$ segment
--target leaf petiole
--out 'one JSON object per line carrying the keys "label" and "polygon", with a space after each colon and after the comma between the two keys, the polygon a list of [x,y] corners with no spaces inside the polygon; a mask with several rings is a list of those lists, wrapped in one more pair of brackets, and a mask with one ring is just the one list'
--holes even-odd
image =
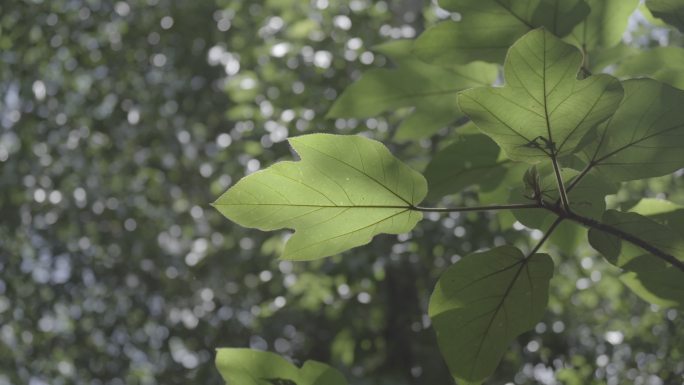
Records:
{"label": "leaf petiole", "polygon": [[556,218],[556,219],[550,226],[538,243],[526,257],[526,259],[534,255],[543,245],[550,237],[556,228],[565,218],[560,216]]}
{"label": "leaf petiole", "polygon": [[553,153],[551,157],[558,188],[559,195],[563,208],[566,212],[570,212],[569,200],[567,195],[567,191],[564,185],[558,162],[554,154]]}
{"label": "leaf petiole", "polygon": [[484,211],[509,210],[510,209],[527,209],[542,208],[539,204],[535,203],[531,203],[529,204],[513,204],[493,205],[477,206],[465,207],[443,208],[438,208],[424,207],[416,206],[410,207],[410,210],[422,212],[436,212],[440,213]]}
{"label": "leaf petiole", "polygon": [[595,220],[591,218],[586,217],[570,212],[565,212],[551,205],[543,205],[544,208],[557,214],[558,220],[567,219],[578,223],[588,228],[599,230],[631,243],[652,254],[656,257],[662,259],[678,269],[684,272],[684,263],[672,255],[662,250],[650,243],[634,235],[617,228]]}

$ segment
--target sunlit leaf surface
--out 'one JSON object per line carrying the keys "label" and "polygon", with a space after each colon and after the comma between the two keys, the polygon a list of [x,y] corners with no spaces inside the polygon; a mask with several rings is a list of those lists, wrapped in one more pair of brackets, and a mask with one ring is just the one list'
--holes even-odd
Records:
{"label": "sunlit leaf surface", "polygon": [[639,77],[643,76],[652,78],[680,89],[684,89],[684,49],[679,47],[670,46],[666,47],[656,47],[649,50],[639,51],[621,61],[618,65],[615,71],[615,76],[626,77]]}
{"label": "sunlit leaf surface", "polygon": [[588,162],[592,162],[604,176],[617,181],[629,180],[666,175],[684,166],[684,157],[682,151],[684,144],[684,91],[672,87],[651,79],[637,79],[623,82],[625,96],[615,114],[605,123],[599,126],[597,139],[590,142],[582,153]]}
{"label": "sunlit leaf surface", "polygon": [[[600,219],[606,207],[604,196],[618,192],[616,185],[593,175],[586,175],[582,182],[569,192],[570,208],[575,213],[589,218]],[[514,216],[523,224],[529,227],[541,229],[546,228],[555,220],[556,216],[548,211],[541,209],[523,209],[512,212]],[[546,172],[539,176],[539,191],[544,201],[553,204],[559,200],[558,190],[555,177],[548,166]],[[509,202],[514,203],[528,203],[532,201],[530,197],[531,192],[519,186],[511,191]],[[565,183],[568,186],[580,172],[567,168],[560,171]]]}
{"label": "sunlit leaf surface", "polygon": [[355,117],[360,118],[375,116],[387,111],[403,107],[415,107],[414,112],[406,118],[398,129],[396,138],[400,140],[412,139],[429,136],[463,116],[456,106],[456,98],[458,91],[468,88],[493,84],[498,74],[497,66],[480,62],[452,68],[447,68],[428,64],[412,58],[408,59],[398,59],[398,69],[374,69],[363,74],[361,78],[346,89],[335,102],[328,113],[328,117],[341,118]]}
{"label": "sunlit leaf surface", "polygon": [[533,163],[573,153],[584,136],[595,125],[611,116],[622,98],[622,88],[617,80],[607,75],[595,75],[579,81],[575,77],[582,63],[582,55],[575,47],[563,42],[542,28],[528,33],[511,47],[504,66],[506,85],[500,88],[485,87],[468,90],[459,95],[459,107],[486,134],[492,137],[511,159]]}
{"label": "sunlit leaf surface", "polygon": [[217,349],[216,360],[216,366],[224,379],[230,385],[347,385],[346,381],[342,374],[330,366],[314,361],[307,361],[299,368],[278,355],[273,353],[250,349],[230,348]]}
{"label": "sunlit leaf surface", "polygon": [[666,22],[676,27],[681,31],[684,32],[684,3],[680,0],[646,0],[646,5],[655,17],[660,18]]}
{"label": "sunlit leaf surface", "polygon": [[589,12],[589,6],[582,0],[488,0],[442,0],[439,5],[448,10],[459,13],[461,20],[457,22],[443,22],[428,30],[419,37],[416,43],[416,53],[426,60],[443,63],[466,63],[477,60],[500,62],[504,59],[507,49],[519,38],[532,29],[543,27],[559,36],[566,36]]}
{"label": "sunlit leaf surface", "polygon": [[436,154],[426,168],[424,175],[428,181],[430,197],[437,197],[460,192],[471,185],[490,182],[497,183],[507,171],[506,166],[511,161],[499,160],[499,147],[487,136],[480,134],[474,135],[461,135],[451,144],[447,146]]}
{"label": "sunlit leaf surface", "polygon": [[587,18],[577,25],[566,39],[586,51],[592,51],[598,48],[609,48],[618,44],[621,40],[628,23],[628,19],[639,3],[639,0],[585,0],[591,10]]}
{"label": "sunlit leaf surface", "polygon": [[471,382],[481,381],[493,372],[513,339],[523,332],[533,328],[541,318],[546,307],[549,281],[553,273],[553,262],[547,254],[535,254],[527,258],[516,247],[505,246],[466,256],[443,273],[430,299],[429,314],[436,332],[439,346],[453,376]]}
{"label": "sunlit leaf surface", "polygon": [[[684,307],[684,272],[661,259],[636,246],[604,232],[592,229],[589,233],[589,240],[592,246],[599,251],[612,263],[625,270],[620,279],[638,295],[647,301],[664,306],[677,306]],[[602,221],[643,240],[681,261],[684,261],[684,239],[682,235],[684,220],[684,208],[663,200],[645,199],[628,212],[621,212],[610,210],[605,213]]]}
{"label": "sunlit leaf surface", "polygon": [[410,231],[422,217],[422,213],[410,210],[424,198],[427,192],[427,184],[422,175],[400,162],[381,143],[359,136],[341,136],[325,134],[312,134],[289,139],[290,143],[303,160],[296,162],[281,162],[244,178],[219,198],[213,205],[225,216],[243,226],[269,230],[291,228],[296,231],[286,244],[282,259],[308,260],[333,255],[354,247],[368,243],[374,235],[381,233],[397,234]]}

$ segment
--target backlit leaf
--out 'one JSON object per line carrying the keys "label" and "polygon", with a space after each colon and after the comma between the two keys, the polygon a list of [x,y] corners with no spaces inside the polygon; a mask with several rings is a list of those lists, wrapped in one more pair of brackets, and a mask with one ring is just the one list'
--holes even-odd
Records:
{"label": "backlit leaf", "polygon": [[[576,214],[595,219],[600,219],[606,208],[605,195],[617,193],[617,186],[605,180],[592,175],[586,175],[580,183],[568,193],[570,208]],[[556,218],[555,214],[543,209],[522,209],[513,211],[515,218],[526,226],[539,229],[548,228]],[[553,204],[559,200],[557,181],[550,166],[540,169],[540,191],[545,202]],[[512,190],[509,203],[532,203],[529,197],[529,192],[521,187]],[[565,168],[560,171],[566,186],[580,173],[576,170]]]}
{"label": "backlit leaf", "polygon": [[684,142],[684,92],[652,79],[636,79],[623,82],[625,96],[616,112],[611,119],[599,126],[597,139],[590,142],[581,152],[588,162],[592,162],[605,177],[618,181],[630,180],[664,175],[672,172],[684,166],[684,158],[682,154]]}
{"label": "backlit leaf", "polygon": [[587,18],[577,25],[573,30],[571,34],[567,37],[567,41],[571,42],[586,51],[592,51],[597,48],[608,48],[617,45],[621,40],[627,25],[628,20],[630,16],[639,4],[639,0],[585,0],[590,7],[591,10]]}
{"label": "backlit leaf", "polygon": [[[612,263],[626,271],[619,277],[628,287],[645,300],[664,306],[677,306],[684,307],[684,272],[635,245],[621,240],[615,236],[592,228],[589,233],[589,240],[592,246],[599,251]],[[684,261],[684,238],[681,231],[684,220],[684,208],[662,200],[644,199],[629,212],[607,211],[601,221],[637,237],[673,256],[680,261]]]}
{"label": "backlit leaf", "polygon": [[643,215],[665,226],[669,227],[678,232],[684,233],[684,206],[679,205],[663,199],[647,198],[643,198],[634,206],[629,209],[629,211]]}
{"label": "backlit leaf", "polygon": [[589,14],[589,6],[582,0],[441,0],[440,7],[459,13],[462,19],[457,22],[447,21],[439,24],[423,33],[417,40],[415,50],[420,57],[431,62],[450,63],[466,63],[477,60],[492,62],[500,62],[505,58],[507,48],[527,32],[536,28],[543,27],[558,36],[566,36],[582,20]]}
{"label": "backlit leaf", "polygon": [[[605,196],[616,192],[617,186],[595,176],[587,175],[583,181],[570,191],[568,195],[570,206],[573,212],[591,218],[600,218],[606,207]],[[570,221],[562,221],[548,240],[567,252],[571,256],[577,255],[577,242],[585,242],[587,229],[578,224]],[[556,219],[556,215],[544,209],[519,209],[510,211],[516,220],[527,227],[539,229],[549,228]],[[544,200],[553,205],[559,199],[556,179],[550,164],[540,168],[540,191]],[[512,203],[533,203],[529,198],[531,192],[519,187],[512,190],[507,202]],[[578,174],[577,170],[565,168],[560,171],[567,187]]]}
{"label": "backlit leaf", "polygon": [[664,261],[653,256],[646,254],[633,259],[622,267],[627,271],[620,276],[620,280],[636,294],[646,301],[665,307],[679,307],[684,309],[684,273]]}
{"label": "backlit leaf", "polygon": [[504,246],[484,252],[468,255],[448,269],[440,278],[430,300],[429,311],[441,351],[453,376],[459,379],[471,382],[480,382],[494,371],[509,345],[518,335],[534,327],[542,317],[548,298],[548,285],[553,273],[553,262],[547,254],[535,254],[527,259],[516,247]]}
{"label": "backlit leaf", "polygon": [[684,32],[684,3],[680,0],[646,0],[646,5],[655,17],[660,18],[666,22],[678,28],[682,32]]}
{"label": "backlit leaf", "polygon": [[228,385],[347,385],[346,380],[339,371],[325,364],[314,361],[306,361],[300,369],[277,354],[250,349],[236,348],[222,348],[217,350],[216,363],[217,368]]}
{"label": "backlit leaf", "polygon": [[445,195],[457,193],[474,184],[496,182],[500,181],[506,171],[506,164],[511,162],[506,160],[499,160],[499,147],[487,136],[480,134],[473,135],[459,135],[454,142],[448,145],[436,154],[426,168],[424,174],[428,182],[430,197],[437,198]]}
{"label": "backlit leaf", "polygon": [[413,55],[414,39],[399,39],[397,40],[392,40],[373,46],[372,50],[387,56],[393,60],[397,61],[403,59],[409,58]]}
{"label": "backlit leaf", "polygon": [[458,100],[461,110],[486,134],[490,136],[498,143],[509,158],[535,164],[552,156],[559,157],[573,153],[586,133],[596,125],[612,115],[622,99],[622,88],[617,80],[607,75],[595,75],[579,81],[575,77],[582,63],[582,54],[573,46],[565,43],[545,30],[540,29],[528,33],[511,47],[504,66],[506,85],[502,87],[484,87],[467,90],[460,94]]}
{"label": "backlit leaf", "polygon": [[[405,57],[397,60],[398,69],[376,69],[365,72],[360,79],[348,87],[336,101],[328,113],[329,118],[347,118],[351,117],[362,118],[376,116],[386,111],[390,111],[402,107],[415,107],[414,113],[404,120],[397,132],[396,139],[405,140],[429,136],[463,116],[456,106],[456,93],[466,88],[493,84],[499,71],[496,66],[484,63],[473,63],[452,69],[428,64],[415,59]],[[388,50],[393,52],[391,46]]]}
{"label": "backlit leaf", "polygon": [[594,72],[599,72],[616,63],[619,63],[626,59],[639,53],[640,51],[638,48],[621,43],[609,48],[603,48],[592,51],[588,58],[589,64],[589,69]]}
{"label": "backlit leaf", "polygon": [[641,14],[644,18],[646,22],[655,27],[660,28],[666,28],[671,27],[661,19],[654,16],[652,12],[648,7],[645,2],[641,2],[637,9]]}
{"label": "backlit leaf", "polygon": [[291,228],[296,231],[284,247],[283,259],[308,260],[333,255],[354,247],[368,243],[374,235],[381,233],[399,234],[410,231],[423,215],[410,209],[424,199],[427,192],[426,182],[423,176],[396,159],[381,143],[359,136],[343,136],[324,134],[311,134],[288,139],[290,143],[303,160],[296,162],[281,162],[244,178],[220,197],[213,205],[225,216],[243,226],[269,230]]}
{"label": "backlit leaf", "polygon": [[[645,241],[680,260],[684,261],[684,238],[680,233],[649,218],[634,212],[622,212],[614,210],[607,210],[603,216],[601,222],[614,227]],[[589,233],[589,240],[592,246],[600,252],[612,263],[619,267],[623,267],[633,259],[647,252],[631,243],[621,241],[618,237],[593,228]]]}
{"label": "backlit leaf", "polygon": [[621,77],[634,77],[647,76],[668,84],[680,89],[684,89],[684,49],[677,47],[657,47],[652,49],[639,52],[628,57],[619,63],[615,71],[615,75]]}

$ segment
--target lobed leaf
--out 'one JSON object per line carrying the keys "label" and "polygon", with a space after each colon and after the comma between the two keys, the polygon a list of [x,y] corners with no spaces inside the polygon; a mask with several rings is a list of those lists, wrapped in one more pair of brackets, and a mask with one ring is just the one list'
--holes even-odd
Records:
{"label": "lobed leaf", "polygon": [[679,205],[663,199],[647,198],[643,198],[635,205],[628,210],[645,216],[680,233],[684,233],[684,206]]}
{"label": "lobed leaf", "polygon": [[582,156],[596,167],[606,177],[616,181],[624,181],[665,175],[684,167],[684,158],[681,153],[684,145],[684,92],[667,85],[651,79],[636,79],[623,82],[625,96],[615,114],[597,129],[598,138],[590,142],[582,151]]}
{"label": "lobed leaf", "polygon": [[[589,243],[612,263],[625,271],[620,277],[623,282],[638,295],[649,302],[665,306],[679,306],[684,308],[684,273],[671,265],[636,246],[623,241],[612,235],[592,228],[589,232]],[[637,237],[668,253],[680,261],[684,261],[684,237],[680,234],[684,224],[684,208],[668,202],[646,199],[630,210],[634,212],[621,212],[610,210],[605,213],[602,222],[610,225]]]}
{"label": "lobed leaf", "polygon": [[[568,195],[571,210],[576,214],[595,219],[600,219],[606,208],[605,196],[617,193],[617,185],[592,175],[586,175],[581,183],[571,190]],[[526,226],[539,229],[548,228],[557,217],[549,211],[541,209],[520,209],[513,212],[516,219]],[[541,173],[540,184],[540,191],[544,200],[549,203],[557,202],[559,198],[556,177],[548,166],[548,170]],[[521,187],[512,190],[509,200],[510,203],[531,203],[528,193]],[[566,186],[580,173],[576,170],[564,168],[561,173]]]}
{"label": "lobed leaf", "polygon": [[430,300],[429,311],[441,351],[453,376],[462,380],[475,383],[483,380],[495,370],[510,343],[520,334],[534,327],[542,317],[548,298],[548,285],[553,272],[553,262],[547,254],[535,254],[527,258],[516,247],[504,246],[487,251],[468,255],[448,269],[440,278]]}
{"label": "lobed leaf", "polygon": [[684,3],[680,0],[646,0],[646,5],[655,17],[657,17],[674,26],[684,33]]}
{"label": "lobed leaf", "polygon": [[[641,49],[621,43],[620,42],[619,44],[609,48],[599,48],[592,51],[588,57],[589,69],[594,72],[601,72],[608,67],[616,64],[639,53]],[[618,76],[615,72],[613,75]],[[587,58],[585,55],[585,61]]]}
{"label": "lobed leaf", "polygon": [[623,266],[625,272],[620,275],[620,280],[637,295],[646,301],[665,307],[678,307],[684,310],[684,273],[661,260],[649,254],[645,254],[635,258]]}
{"label": "lobed leaf", "polygon": [[647,76],[680,89],[684,89],[684,49],[677,47],[657,47],[649,50],[640,51],[626,58],[619,63],[615,71],[615,75],[621,77],[634,77]]}
{"label": "lobed leaf", "polygon": [[316,361],[306,361],[302,367],[298,368],[277,354],[250,349],[236,348],[217,348],[216,366],[225,381],[230,385],[346,385],[347,382],[341,373],[332,367]]}
{"label": "lobed leaf", "polygon": [[381,143],[359,136],[344,136],[325,134],[311,134],[288,139],[291,145],[301,157],[301,162],[281,162],[244,178],[220,197],[213,205],[226,217],[243,226],[271,230],[287,227],[295,230],[294,235],[288,240],[281,259],[309,260],[337,254],[348,249],[368,243],[373,236],[382,233],[398,234],[410,231],[422,217],[421,213],[411,210],[427,195],[427,185],[423,176],[396,159]]}
{"label": "lobed leaf", "polygon": [[411,58],[413,55],[414,39],[398,39],[396,40],[390,40],[376,45],[372,47],[373,51],[380,53],[388,57],[394,61],[398,61],[404,59]]}
{"label": "lobed leaf", "polygon": [[498,74],[498,68],[494,65],[483,63],[473,63],[455,68],[447,68],[429,64],[401,55],[401,48],[406,44],[395,44],[384,48],[400,57],[397,69],[375,69],[364,73],[360,79],[348,87],[334,103],[327,116],[334,118],[346,118],[351,117],[362,118],[376,116],[386,111],[394,110],[401,107],[415,107],[414,113],[404,120],[398,129],[396,137],[399,140],[408,140],[429,136],[463,116],[456,106],[456,93],[466,88],[493,84]]}
{"label": "lobed leaf", "polygon": [[[684,261],[684,237],[675,231],[645,216],[632,212],[622,212],[614,210],[608,210],[604,214],[601,222],[621,230],[643,240],[680,260]],[[619,267],[623,267],[631,260],[646,252],[637,246],[621,241],[618,237],[593,228],[589,233],[589,240],[591,245],[600,252],[612,263]]]}
{"label": "lobed leaf", "polygon": [[585,0],[589,6],[591,10],[588,16],[574,28],[572,32],[566,39],[569,42],[573,43],[587,52],[593,51],[598,48],[609,48],[619,44],[627,26],[629,18],[639,4],[639,0]]}
{"label": "lobed leaf", "polygon": [[535,163],[551,158],[569,155],[575,152],[582,139],[594,126],[610,117],[616,110],[623,95],[622,88],[617,80],[607,75],[595,75],[582,80],[575,78],[582,63],[582,55],[575,47],[564,42],[545,30],[539,29],[528,33],[515,43],[510,49],[504,65],[505,87],[484,87],[467,90],[459,95],[458,102],[461,109],[483,132],[494,139],[510,159],[531,163]]}
{"label": "lobed leaf", "polygon": [[[643,198],[627,212],[610,210],[603,215],[602,221],[608,224],[615,224],[620,229],[648,241],[654,245],[665,250],[680,259],[684,259],[684,236],[680,235],[684,232],[684,207],[662,199]],[[643,250],[638,247],[597,230],[590,233],[590,242],[595,242],[592,246],[601,252],[615,265],[622,267],[635,257],[643,254]]]}
{"label": "lobed leaf", "polygon": [[427,166],[424,173],[428,183],[429,197],[434,198],[457,193],[474,184],[499,182],[507,170],[506,166],[510,161],[499,159],[500,148],[487,136],[480,134],[472,135],[459,135],[454,142],[448,145],[436,154]]}
{"label": "lobed leaf", "polygon": [[437,63],[466,63],[478,60],[493,62],[500,62],[504,59],[507,49],[519,38],[534,28],[544,27],[558,36],[564,36],[571,32],[575,26],[589,14],[589,8],[584,0],[441,0],[440,7],[460,14],[461,20],[457,22],[443,22],[429,29],[419,36],[416,42],[415,51],[424,60]]}
{"label": "lobed leaf", "polygon": [[[570,208],[574,213],[592,218],[599,218],[605,210],[605,196],[617,192],[617,186],[592,175],[586,175],[583,183],[579,184],[568,193]],[[550,236],[547,242],[552,243],[561,249],[577,251],[579,242],[586,244],[587,229],[578,224],[570,221],[562,221]],[[544,229],[549,228],[558,216],[544,209],[519,209],[511,211],[511,215],[519,222],[529,228]],[[547,164],[539,168],[539,189],[544,200],[549,204],[553,204],[559,200],[557,184],[551,165]],[[523,187],[518,187],[511,189],[506,202],[513,203],[531,203],[530,197],[533,192]],[[579,174],[576,170],[569,168],[562,168],[561,173],[566,187]],[[563,159],[564,163],[572,164],[571,159]]]}

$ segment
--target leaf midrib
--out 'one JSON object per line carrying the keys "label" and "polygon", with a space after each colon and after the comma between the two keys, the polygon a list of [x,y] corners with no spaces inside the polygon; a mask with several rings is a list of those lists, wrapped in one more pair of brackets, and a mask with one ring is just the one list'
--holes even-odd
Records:
{"label": "leaf midrib", "polygon": [[[356,233],[371,227],[376,226],[383,222],[403,214],[410,212],[411,210],[407,208],[403,210],[392,214],[372,223],[355,229],[350,231],[327,238],[321,240],[313,243],[309,243],[304,246],[299,248],[295,250],[288,250],[289,253],[297,253],[315,246],[341,237]],[[295,228],[295,232],[297,231]]]}
{"label": "leaf midrib", "polygon": [[[504,304],[524,267],[529,263],[529,258],[525,258],[520,261],[516,262],[521,264],[516,272],[503,295],[501,301],[497,305],[482,335],[483,337],[480,341],[473,362],[475,363],[477,362],[483,346],[484,342],[488,335],[492,325],[499,312]],[[470,375],[471,379],[475,369],[475,365],[471,368]]]}
{"label": "leaf midrib", "polygon": [[297,141],[298,145],[304,146],[314,151],[346,166],[354,170],[360,174],[371,180],[402,201],[409,207],[413,207],[414,203],[410,202],[401,196],[396,192],[364,171],[359,169],[351,164],[344,161],[331,155],[319,150],[318,149],[300,141]]}
{"label": "leaf midrib", "polygon": [[212,205],[216,207],[231,206],[275,206],[298,207],[321,208],[347,208],[370,209],[411,209],[414,207],[411,205],[344,205],[327,205],[305,204],[276,203],[215,203]]}
{"label": "leaf midrib", "polygon": [[433,179],[434,181],[433,187],[442,185],[448,182],[453,178],[458,177],[469,172],[475,172],[495,168],[502,165],[513,162],[507,159],[506,160],[502,160],[492,164],[481,165],[468,168],[464,168],[454,173],[441,173],[443,176],[440,178]]}
{"label": "leaf midrib", "polygon": [[684,124],[679,124],[681,125],[673,126],[668,128],[646,136],[639,139],[631,142],[609,153],[594,161],[598,165],[602,164],[602,162],[608,158],[613,156],[618,153],[623,151],[639,143],[652,138],[673,130],[684,127]]}
{"label": "leaf midrib", "polygon": [[553,140],[551,126],[548,109],[547,80],[547,68],[546,64],[547,60],[546,39],[546,35],[545,32],[542,36],[543,47],[542,68],[543,99],[544,101],[543,106],[544,110],[544,114],[547,130],[548,139],[551,146],[550,150],[550,154],[547,153],[550,157],[553,162],[556,162],[556,148],[555,144]]}
{"label": "leaf midrib", "polygon": [[[643,137],[637,140],[633,140],[626,144],[598,158],[597,158],[605,142],[605,138],[608,136],[608,132],[612,130],[613,119],[615,115],[613,115],[606,123],[606,127],[601,134],[601,137],[599,143],[590,161],[597,166],[604,165],[609,165],[609,163],[604,163],[605,160],[639,143],[673,130],[684,127],[684,124],[676,125]],[[638,95],[636,92],[629,96],[630,99]],[[640,118],[643,119],[644,115]]]}
{"label": "leaf midrib", "polygon": [[495,4],[496,3],[516,19],[526,26],[526,27],[530,29],[530,30],[536,28],[532,24],[525,20],[520,16],[514,12],[513,13],[512,9],[506,6],[499,0],[495,0]]}

